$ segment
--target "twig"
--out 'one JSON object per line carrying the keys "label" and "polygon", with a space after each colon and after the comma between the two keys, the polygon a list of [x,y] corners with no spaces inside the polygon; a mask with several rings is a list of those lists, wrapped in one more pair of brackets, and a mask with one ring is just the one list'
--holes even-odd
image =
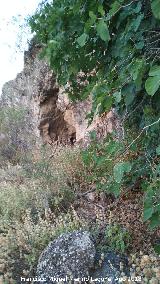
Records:
{"label": "twig", "polygon": [[156,170],[153,166],[147,155],[147,153],[145,153],[145,155],[146,159],[150,166],[152,170],[152,172],[156,172]]}
{"label": "twig", "polygon": [[160,38],[157,39],[157,40],[150,42],[146,43],[147,46],[154,44],[160,41]]}
{"label": "twig", "polygon": [[134,1],[136,0],[134,0],[129,3],[125,5],[122,5],[121,8],[124,8],[129,6],[134,3],[138,1],[139,0]]}
{"label": "twig", "polygon": [[116,15],[115,14],[116,14],[123,8],[129,7],[129,6],[138,1],[139,0],[134,0],[129,3],[125,5],[121,5],[118,10],[117,10],[113,16],[112,14],[112,17]]}
{"label": "twig", "polygon": [[127,152],[132,145],[137,141],[144,131],[150,127],[151,127],[156,124],[160,122],[160,116],[159,119],[151,124],[150,125],[146,125],[141,131],[137,137],[133,140],[125,150],[123,154]]}
{"label": "twig", "polygon": [[126,116],[126,114],[125,115],[122,121],[123,124],[124,122],[124,121],[130,117],[132,113],[133,114],[139,107],[141,107],[142,104],[144,100],[144,97],[141,102],[134,108],[136,109],[133,109],[130,113],[126,113],[129,114]]}
{"label": "twig", "polygon": [[89,193],[95,192],[96,190],[96,188],[93,189],[88,191],[80,194],[79,192],[76,196],[78,198],[79,198],[84,196],[88,194]]}

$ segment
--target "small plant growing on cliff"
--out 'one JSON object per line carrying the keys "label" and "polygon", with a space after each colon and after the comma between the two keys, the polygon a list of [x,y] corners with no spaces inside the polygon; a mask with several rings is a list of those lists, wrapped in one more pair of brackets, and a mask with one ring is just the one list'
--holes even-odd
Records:
{"label": "small plant growing on cliff", "polygon": [[105,242],[104,249],[108,248],[106,249],[114,250],[118,252],[124,253],[128,247],[129,246],[130,238],[129,232],[125,229],[123,228],[118,224],[110,224],[106,227],[104,237],[104,244]]}

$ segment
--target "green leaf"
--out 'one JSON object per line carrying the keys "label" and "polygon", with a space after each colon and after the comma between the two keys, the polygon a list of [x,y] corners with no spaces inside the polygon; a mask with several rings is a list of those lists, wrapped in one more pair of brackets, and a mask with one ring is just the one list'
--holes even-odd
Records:
{"label": "green leaf", "polygon": [[146,198],[147,203],[149,201],[147,200],[152,200],[152,199],[154,195],[154,189],[151,187],[149,187],[149,190],[147,187]]}
{"label": "green leaf", "polygon": [[139,1],[137,4],[136,8],[133,9],[134,13],[136,13],[136,14],[140,12],[142,7],[142,3]]}
{"label": "green leaf", "polygon": [[129,172],[131,169],[131,164],[128,162],[121,162],[119,163],[118,163],[114,166],[113,171],[114,178],[117,183],[120,183],[121,182],[125,172]]}
{"label": "green leaf", "polygon": [[99,114],[101,114],[106,111],[110,111],[110,110],[112,106],[113,101],[111,96],[108,96],[108,94],[102,94],[102,96],[97,99],[97,104],[99,104],[98,111]]}
{"label": "green leaf", "polygon": [[144,41],[142,40],[138,42],[135,44],[135,47],[138,49],[143,49],[144,45]]}
{"label": "green leaf", "polygon": [[123,169],[123,163],[119,163],[115,165],[113,171],[114,178],[117,183],[120,183],[123,177],[124,172]]}
{"label": "green leaf", "polygon": [[157,156],[158,155],[160,155],[160,144],[156,149]]}
{"label": "green leaf", "polygon": [[123,165],[124,172],[128,172],[126,173],[130,172],[131,168],[131,166],[130,162],[124,162]]}
{"label": "green leaf", "polygon": [[105,14],[105,12],[102,5],[99,5],[98,7],[98,11],[103,17]]}
{"label": "green leaf", "polygon": [[92,22],[92,24],[95,23],[96,19],[97,21],[97,16],[95,15],[93,11],[89,11],[89,17],[91,18]]}
{"label": "green leaf", "polygon": [[151,208],[144,208],[143,215],[143,220],[144,222],[151,218],[151,217],[153,213],[154,212],[153,207],[149,207]]}
{"label": "green leaf", "polygon": [[121,92],[116,91],[118,92],[113,93],[113,97],[115,98],[115,102],[119,103],[121,100]]}
{"label": "green leaf", "polygon": [[105,42],[110,40],[110,36],[108,27],[106,23],[105,23],[103,19],[102,20],[101,19],[97,25],[96,30],[97,28],[97,33],[104,42],[105,40]]}
{"label": "green leaf", "polygon": [[160,0],[152,0],[151,2],[151,6],[153,14],[155,17],[155,18],[160,19]]}
{"label": "green leaf", "polygon": [[144,14],[142,14],[138,15],[138,16],[134,22],[134,23],[133,27],[135,32],[137,32],[138,29],[141,23],[143,18],[144,18]]}
{"label": "green leaf", "polygon": [[145,88],[147,92],[150,96],[154,96],[154,95],[159,88],[160,86],[160,76],[158,79],[157,76],[154,77],[151,77],[146,80],[145,84]]}
{"label": "green leaf", "polygon": [[124,97],[124,99],[126,107],[127,107],[132,104],[133,101],[135,97],[135,88],[134,84],[130,84],[126,86],[122,89],[121,94],[122,92],[122,97]]}
{"label": "green leaf", "polygon": [[117,199],[118,196],[119,198],[120,192],[120,187],[119,183],[114,183],[111,187],[111,191]]}
{"label": "green leaf", "polygon": [[150,219],[150,226],[149,224],[150,229],[154,229],[160,226],[160,216],[159,212],[155,212],[157,213],[154,213]]}
{"label": "green leaf", "polygon": [[102,156],[100,157],[98,157],[97,162],[97,166],[100,166],[104,165],[105,160],[106,162],[106,157]]}
{"label": "green leaf", "polygon": [[81,155],[82,157],[82,161],[83,159],[84,164],[88,166],[90,162],[90,158],[88,152],[87,151],[83,151]]}
{"label": "green leaf", "polygon": [[154,247],[155,252],[160,255],[160,244],[155,244]]}
{"label": "green leaf", "polygon": [[88,34],[84,33],[79,37],[77,39],[78,44],[82,47],[85,45],[87,37],[87,35]]}
{"label": "green leaf", "polygon": [[112,106],[112,101],[113,103],[112,98],[113,97],[106,95],[105,100],[104,98],[102,105],[103,103],[103,107],[104,111],[109,111],[110,110]]}
{"label": "green leaf", "polygon": [[144,62],[142,59],[137,59],[133,61],[133,62],[129,68],[129,72],[131,75],[134,81],[136,80],[139,75],[140,77],[140,73],[141,73]]}
{"label": "green leaf", "polygon": [[160,76],[160,66],[156,65],[155,65],[151,67],[149,74],[149,76]]}
{"label": "green leaf", "polygon": [[150,96],[152,96],[156,93],[160,86],[160,66],[154,65],[156,66],[153,66],[150,70],[149,75],[150,77],[146,80],[145,84],[145,88],[147,92]]}
{"label": "green leaf", "polygon": [[90,137],[92,141],[95,141],[97,136],[96,131],[94,130],[90,132]]}
{"label": "green leaf", "polygon": [[109,17],[109,18],[115,15],[119,9],[120,9],[121,5],[118,1],[115,1],[112,5],[110,10],[109,11],[108,15]]}

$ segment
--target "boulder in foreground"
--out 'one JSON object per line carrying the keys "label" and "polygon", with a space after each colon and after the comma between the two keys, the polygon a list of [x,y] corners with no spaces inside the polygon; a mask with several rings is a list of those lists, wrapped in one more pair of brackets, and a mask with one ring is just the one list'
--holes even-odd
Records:
{"label": "boulder in foreground", "polygon": [[[44,283],[48,284],[55,283],[58,278],[66,278],[65,284],[69,282],[69,278],[72,279],[86,277],[89,275],[90,269],[94,267],[95,251],[95,247],[90,235],[87,231],[73,231],[75,232],[63,234],[54,241],[49,244],[47,248],[43,251],[39,259],[37,270],[37,275],[38,277],[46,279]],[[64,281],[62,279],[62,284]]]}

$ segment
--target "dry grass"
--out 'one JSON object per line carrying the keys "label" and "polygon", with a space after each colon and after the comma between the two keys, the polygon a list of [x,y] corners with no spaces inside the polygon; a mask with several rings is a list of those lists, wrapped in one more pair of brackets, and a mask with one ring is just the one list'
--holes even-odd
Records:
{"label": "dry grass", "polygon": [[12,279],[16,280],[16,283],[19,283],[20,276],[27,276],[30,274],[34,274],[38,259],[41,253],[51,240],[53,240],[58,236],[66,232],[70,232],[85,227],[86,223],[79,218],[73,209],[66,214],[62,214],[57,217],[52,212],[48,210],[43,217],[37,216],[36,220],[31,216],[31,212],[28,210],[23,217],[23,222],[16,221],[11,224],[3,224],[3,232],[1,235],[1,243],[2,245],[0,251],[0,266],[2,270],[4,279],[8,280],[12,282]]}
{"label": "dry grass", "polygon": [[[39,255],[48,244],[52,240],[63,233],[90,226],[94,229],[98,225],[101,233],[110,224],[117,224],[127,229],[132,238],[129,247],[130,252],[134,253],[141,250],[145,253],[149,249],[151,249],[151,239],[154,240],[154,233],[149,232],[142,222],[142,196],[138,193],[132,193],[126,199],[122,196],[118,201],[109,196],[104,192],[93,192],[89,194],[83,194],[93,188],[93,184],[86,180],[87,173],[91,172],[91,168],[86,168],[82,161],[80,148],[65,146],[67,147],[55,146],[51,148],[43,147],[35,159],[30,160],[30,163],[23,166],[12,166],[2,169],[0,174],[0,215],[1,219],[0,226],[0,240],[2,244],[0,251],[0,268],[3,273],[3,284],[10,283],[14,283],[19,284],[18,280],[20,275],[26,277],[30,274],[34,275]],[[102,240],[97,236],[97,243]],[[72,208],[72,203],[76,210]]]}
{"label": "dry grass", "polygon": [[0,224],[0,238],[1,242],[0,255],[0,268],[3,273],[3,283],[19,283],[19,276],[26,276],[34,272],[40,254],[50,241],[63,233],[79,229],[87,225],[87,222],[78,216],[72,206],[75,192],[79,190],[81,182],[79,173],[82,166],[79,149],[74,149],[70,147],[57,147],[49,150],[43,148],[39,154],[37,161],[31,159],[29,164],[18,166],[9,165],[9,167],[1,168],[0,189],[0,215],[1,219]]}

